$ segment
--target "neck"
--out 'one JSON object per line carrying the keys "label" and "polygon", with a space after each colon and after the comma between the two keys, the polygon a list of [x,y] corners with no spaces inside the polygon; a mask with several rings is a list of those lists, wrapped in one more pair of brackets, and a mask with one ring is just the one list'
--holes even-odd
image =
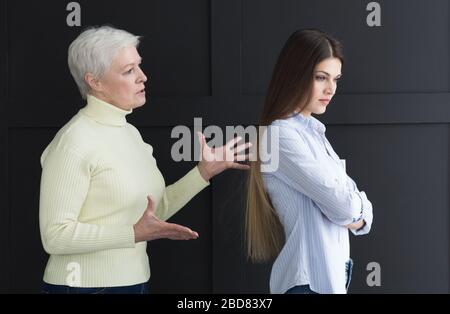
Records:
{"label": "neck", "polygon": [[87,100],[87,106],[83,109],[83,113],[100,123],[108,125],[122,126],[126,125],[126,115],[130,114],[133,110],[124,110],[105,101],[93,95],[88,95]]}
{"label": "neck", "polygon": [[102,93],[98,92],[91,91],[90,95],[93,96],[98,99],[113,106],[118,108],[122,110],[129,111],[129,109],[123,107],[117,104],[112,100]]}
{"label": "neck", "polygon": [[301,110],[303,111],[300,111],[300,114],[305,117],[311,117],[311,112],[305,110]]}

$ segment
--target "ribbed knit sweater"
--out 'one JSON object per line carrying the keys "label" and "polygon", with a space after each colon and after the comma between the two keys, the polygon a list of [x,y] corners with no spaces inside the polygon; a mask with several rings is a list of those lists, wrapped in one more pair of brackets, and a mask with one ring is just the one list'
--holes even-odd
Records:
{"label": "ribbed knit sweater", "polygon": [[145,282],[150,278],[149,260],[146,251],[146,242],[135,243],[133,226],[143,214],[147,206],[147,194],[152,197],[157,207],[156,216],[165,221],[178,211],[194,196],[209,184],[202,177],[196,167],[174,184],[167,187],[154,159],[152,146],[144,142],[138,130],[126,121],[126,115],[130,113],[89,95],[87,105],[82,109],[63,127],[59,131],[44,151],[41,157],[42,170],[39,213],[41,237],[44,249],[50,256],[44,275],[44,281],[51,284],[66,285],[75,285],[81,287],[108,287],[132,285]]}

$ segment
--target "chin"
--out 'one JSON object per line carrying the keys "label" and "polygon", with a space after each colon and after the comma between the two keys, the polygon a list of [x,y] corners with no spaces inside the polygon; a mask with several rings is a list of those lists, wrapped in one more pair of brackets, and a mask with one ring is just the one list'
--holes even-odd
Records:
{"label": "chin", "polygon": [[324,114],[326,112],[326,108],[323,108],[319,109],[313,112],[313,114],[318,115]]}
{"label": "chin", "polygon": [[141,101],[137,101],[133,107],[134,108],[136,108],[144,106],[144,105],[146,102],[146,100],[139,100]]}

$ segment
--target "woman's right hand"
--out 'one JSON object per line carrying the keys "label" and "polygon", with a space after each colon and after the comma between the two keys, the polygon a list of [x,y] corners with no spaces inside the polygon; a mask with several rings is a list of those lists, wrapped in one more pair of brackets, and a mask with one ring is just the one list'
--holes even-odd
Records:
{"label": "woman's right hand", "polygon": [[361,220],[359,221],[345,226],[346,228],[351,229],[358,230],[364,227],[365,225],[365,221],[363,220]]}
{"label": "woman's right hand", "polygon": [[198,233],[186,227],[176,224],[164,222],[155,216],[155,208],[153,200],[147,195],[148,204],[144,214],[134,226],[135,239],[135,243],[143,241],[149,241],[164,238],[174,240],[189,240],[198,238]]}

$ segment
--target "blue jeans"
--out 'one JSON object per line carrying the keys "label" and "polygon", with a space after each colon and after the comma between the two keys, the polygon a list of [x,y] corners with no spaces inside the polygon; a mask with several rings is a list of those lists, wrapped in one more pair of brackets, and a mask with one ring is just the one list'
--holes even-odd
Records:
{"label": "blue jeans", "polygon": [[348,292],[348,288],[350,284],[352,275],[353,263],[353,261],[354,260],[350,259],[346,262],[345,266],[346,280],[346,289]]}
{"label": "blue jeans", "polygon": [[[317,293],[311,290],[309,285],[298,285],[300,286],[295,286],[289,289],[285,294],[317,294]],[[353,261],[354,260],[350,259],[345,263],[345,274],[346,282],[345,287],[347,291],[351,281],[353,265]]]}
{"label": "blue jeans", "polygon": [[289,289],[285,294],[319,294],[311,290],[309,285],[298,285],[300,286],[295,286]]}
{"label": "blue jeans", "polygon": [[149,294],[148,282],[143,283],[129,286],[107,287],[83,288],[77,287],[73,287],[62,285],[56,285],[50,284],[43,282],[41,293],[44,294]]}

